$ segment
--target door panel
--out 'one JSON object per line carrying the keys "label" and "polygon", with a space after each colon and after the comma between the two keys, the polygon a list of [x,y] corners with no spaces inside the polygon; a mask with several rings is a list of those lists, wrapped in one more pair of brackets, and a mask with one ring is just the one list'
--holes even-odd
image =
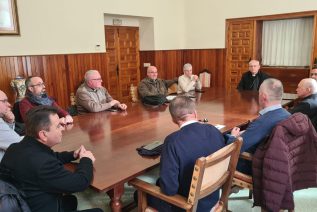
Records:
{"label": "door panel", "polygon": [[226,88],[236,88],[240,80],[243,73],[248,70],[248,63],[251,57],[252,59],[253,47],[253,37],[254,25],[253,21],[227,21],[227,57],[226,80]]}
{"label": "door panel", "polygon": [[[109,82],[110,87],[109,86],[109,91],[111,95],[120,101],[126,102],[130,100],[130,85],[133,84],[136,86],[140,81],[139,76],[139,31],[137,27],[123,27],[105,26],[106,34],[107,52],[109,52],[109,81],[116,76],[116,79],[112,79],[114,82]],[[115,92],[115,94],[110,92]]]}

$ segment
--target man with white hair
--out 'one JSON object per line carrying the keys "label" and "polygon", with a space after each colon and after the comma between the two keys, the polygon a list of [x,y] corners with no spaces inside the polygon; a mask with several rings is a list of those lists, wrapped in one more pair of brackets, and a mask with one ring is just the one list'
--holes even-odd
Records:
{"label": "man with white hair", "polygon": [[192,74],[192,65],[188,63],[187,63],[183,66],[183,70],[184,74],[178,78],[178,88],[177,93],[188,92],[196,89],[199,90],[202,88],[202,85],[200,81],[198,76]]}
{"label": "man with white hair", "polygon": [[0,162],[2,158],[6,149],[8,148],[10,144],[15,143],[20,141],[24,137],[20,137],[14,130],[14,124],[15,118],[11,110],[11,106],[6,95],[3,91],[0,90]]}
{"label": "man with white hair", "polygon": [[[259,103],[261,110],[259,113],[260,115],[257,119],[250,123],[246,130],[244,132],[240,132],[240,128],[234,127],[230,134],[227,134],[228,137],[227,144],[234,142],[237,136],[241,136],[243,139],[243,143],[241,148],[241,152],[248,151],[246,152],[254,153],[258,145],[271,134],[271,132],[276,125],[281,121],[289,117],[290,113],[283,108],[282,108],[281,104],[283,92],[283,87],[282,82],[278,80],[273,78],[268,79],[264,80],[260,87],[259,92]],[[251,174],[251,164],[246,161],[239,160],[237,167],[238,170],[242,172],[247,174]]]}
{"label": "man with white hair", "polygon": [[85,74],[85,82],[77,89],[76,96],[76,102],[78,113],[81,114],[92,112],[98,112],[106,110],[113,107],[123,110],[127,110],[127,105],[121,103],[117,100],[114,100],[108,92],[107,89],[102,86],[102,79],[100,73],[96,70],[88,70]]}
{"label": "man with white hair", "polygon": [[293,114],[293,113],[300,112],[307,115],[311,120],[316,130],[317,124],[317,83],[315,79],[309,78],[305,78],[300,81],[296,90],[298,97],[303,100],[300,102],[295,106],[288,111]]}
{"label": "man with white hair", "polygon": [[[160,177],[158,183],[163,193],[169,196],[179,194],[185,197],[189,194],[191,179],[195,162],[198,158],[207,156],[215,152],[225,146],[224,139],[220,131],[213,126],[212,125],[199,123],[197,119],[198,117],[195,102],[188,97],[184,96],[178,96],[172,100],[169,106],[169,110],[173,121],[180,128],[166,137],[162,149],[160,164]],[[217,202],[219,198],[219,190],[218,190],[199,200],[197,208],[197,211],[213,211],[212,208]],[[168,212],[171,211],[182,211],[182,210],[165,202],[149,196],[149,205],[160,211]]]}
{"label": "man with white hair", "polygon": [[239,91],[244,90],[250,90],[257,91],[262,83],[265,79],[266,79],[270,77],[265,73],[261,71],[260,70],[260,64],[258,60],[251,60],[249,63],[249,71],[245,72],[242,76],[237,88]]}

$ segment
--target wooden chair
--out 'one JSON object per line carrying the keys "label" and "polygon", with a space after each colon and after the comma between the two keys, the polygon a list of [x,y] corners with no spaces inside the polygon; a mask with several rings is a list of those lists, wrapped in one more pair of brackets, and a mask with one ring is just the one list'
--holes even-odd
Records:
{"label": "wooden chair", "polygon": [[177,93],[178,88],[178,84],[176,83],[171,84],[168,88],[168,95],[175,94]]}
{"label": "wooden chair", "polygon": [[132,83],[130,86],[130,92],[131,100],[133,103],[138,102],[138,93],[137,86],[134,86]]}
{"label": "wooden chair", "polygon": [[180,195],[168,196],[162,193],[159,187],[145,182],[138,179],[134,179],[129,183],[132,185],[138,190],[138,211],[143,212],[148,209],[146,195],[149,194],[165,201],[171,204],[184,209],[187,211],[196,211],[199,200],[205,197],[221,187],[222,189],[221,196],[219,202],[219,206],[216,211],[226,211],[227,209],[228,196],[230,192],[232,179],[236,166],[242,142],[242,138],[239,138],[237,141],[221,149],[207,157],[202,157],[196,160],[195,164],[188,198],[186,198]]}

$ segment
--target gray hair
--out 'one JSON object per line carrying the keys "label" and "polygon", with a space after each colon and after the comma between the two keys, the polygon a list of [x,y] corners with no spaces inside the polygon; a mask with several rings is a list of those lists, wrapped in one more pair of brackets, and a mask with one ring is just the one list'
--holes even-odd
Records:
{"label": "gray hair", "polygon": [[192,70],[192,65],[190,63],[186,63],[183,67],[183,71],[188,70]]}
{"label": "gray hair", "polygon": [[172,100],[169,105],[169,110],[172,117],[174,121],[182,121],[186,120],[187,115],[195,113],[195,103],[191,98],[184,96],[178,96]]}
{"label": "gray hair", "polygon": [[282,100],[283,92],[283,85],[281,81],[273,78],[269,78],[265,80],[264,80],[260,87],[260,89],[259,91],[267,94],[268,95],[268,99],[270,102],[275,101],[280,101]]}
{"label": "gray hair", "polygon": [[97,70],[90,70],[86,71],[84,78],[86,82],[87,81],[89,80],[89,76],[93,74],[94,73],[98,72],[99,74],[99,71]]}

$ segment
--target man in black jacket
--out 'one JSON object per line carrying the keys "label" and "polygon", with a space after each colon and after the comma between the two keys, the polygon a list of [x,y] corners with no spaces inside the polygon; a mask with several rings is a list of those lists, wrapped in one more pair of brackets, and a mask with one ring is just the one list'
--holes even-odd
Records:
{"label": "man in black jacket", "polygon": [[260,68],[260,66],[259,61],[255,60],[251,60],[249,63],[249,71],[245,72],[242,76],[240,81],[237,87],[237,89],[241,91],[244,90],[251,90],[258,91],[260,86],[265,79],[269,78],[269,76],[265,73],[259,70]]}
{"label": "man in black jacket", "polygon": [[[27,113],[26,124],[26,135],[23,140],[19,143],[12,144],[7,150],[0,164],[1,169],[7,170],[11,175],[14,181],[15,186],[25,193],[25,198],[32,212],[56,212],[77,211],[77,200],[75,196],[71,195],[65,195],[63,194],[82,191],[89,186],[93,176],[93,163],[95,159],[92,153],[88,151],[82,146],[74,152],[54,152],[51,148],[55,145],[61,142],[62,136],[62,132],[64,128],[57,114],[57,109],[50,106],[39,106],[32,109]],[[64,168],[64,164],[77,159],[80,159],[78,166],[74,172],[70,172]],[[101,209],[89,209],[90,212],[101,212]]]}
{"label": "man in black jacket", "polygon": [[303,99],[299,103],[289,110],[289,112],[293,114],[293,113],[300,112],[307,115],[310,119],[316,130],[317,128],[317,83],[315,79],[309,78],[305,78],[300,81],[296,90],[297,94],[300,99]]}

